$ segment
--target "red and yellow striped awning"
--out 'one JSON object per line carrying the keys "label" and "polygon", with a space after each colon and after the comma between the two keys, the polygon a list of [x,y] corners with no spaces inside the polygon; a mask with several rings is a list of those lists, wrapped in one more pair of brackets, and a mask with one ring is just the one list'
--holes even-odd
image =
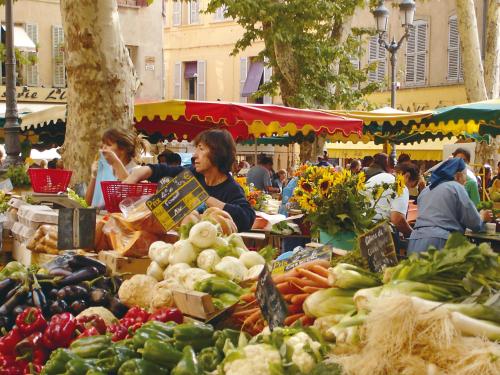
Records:
{"label": "red and yellow striped awning", "polygon": [[273,105],[266,105],[237,103],[172,100],[168,101],[139,104],[135,104],[135,125],[138,130],[148,135],[161,134],[164,138],[190,141],[203,130],[214,128],[221,128],[229,131],[235,140],[243,140],[265,136],[280,136],[287,135],[294,136],[299,132],[305,135],[310,133],[323,134],[336,139],[348,139],[361,137],[363,124],[361,120],[315,110],[300,109]]}

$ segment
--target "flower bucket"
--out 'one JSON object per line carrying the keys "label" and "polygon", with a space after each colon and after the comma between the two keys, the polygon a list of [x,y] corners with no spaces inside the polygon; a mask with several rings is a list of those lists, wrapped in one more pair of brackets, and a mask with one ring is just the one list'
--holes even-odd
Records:
{"label": "flower bucket", "polygon": [[320,244],[330,245],[335,248],[350,251],[355,248],[355,244],[356,236],[354,232],[348,231],[341,231],[334,234],[330,234],[321,230],[320,231]]}

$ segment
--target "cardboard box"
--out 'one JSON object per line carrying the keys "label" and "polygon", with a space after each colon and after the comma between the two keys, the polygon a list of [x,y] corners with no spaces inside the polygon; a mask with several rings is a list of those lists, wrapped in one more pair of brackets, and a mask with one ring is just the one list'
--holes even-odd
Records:
{"label": "cardboard box", "polygon": [[123,277],[128,278],[136,274],[145,274],[149,265],[151,261],[149,257],[137,258],[127,257],[121,256],[118,252],[111,250],[106,251],[100,251],[98,254],[98,259],[102,262],[106,264],[111,270],[113,274],[129,274]]}

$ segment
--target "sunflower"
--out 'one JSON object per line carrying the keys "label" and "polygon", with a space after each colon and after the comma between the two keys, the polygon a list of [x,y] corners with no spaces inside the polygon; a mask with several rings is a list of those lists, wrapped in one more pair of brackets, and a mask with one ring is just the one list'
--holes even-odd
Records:
{"label": "sunflower", "polygon": [[307,180],[304,180],[300,182],[300,188],[304,191],[308,193],[312,193],[313,189],[312,183]]}
{"label": "sunflower", "polygon": [[365,190],[365,186],[366,176],[364,172],[362,172],[358,175],[358,179],[356,189],[357,191],[361,191]]}
{"label": "sunflower", "polygon": [[405,184],[404,176],[402,174],[398,174],[396,178],[396,184],[397,188],[396,191],[398,196],[400,196],[402,195],[404,190]]}
{"label": "sunflower", "polygon": [[332,175],[328,174],[324,174],[320,180],[319,181],[319,189],[318,189],[324,197],[328,192],[333,185],[334,179]]}
{"label": "sunflower", "polygon": [[376,189],[375,199],[380,199],[380,198],[386,189],[385,190],[383,186],[378,186],[377,191]]}

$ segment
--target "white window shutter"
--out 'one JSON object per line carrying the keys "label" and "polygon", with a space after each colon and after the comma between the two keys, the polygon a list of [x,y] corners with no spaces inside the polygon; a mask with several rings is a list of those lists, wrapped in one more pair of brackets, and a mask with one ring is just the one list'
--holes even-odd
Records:
{"label": "white window shutter", "polygon": [[247,78],[248,70],[248,58],[246,57],[241,57],[240,60],[240,102],[246,103],[248,98],[241,96],[241,94]]}
{"label": "white window shutter", "polygon": [[196,91],[198,101],[205,101],[206,99],[206,61],[197,61],[197,77],[196,81],[197,87],[197,93]]}
{"label": "white window shutter", "polygon": [[[26,84],[29,86],[39,86],[38,67],[38,62],[31,64],[27,64],[25,68]],[[38,45],[38,24],[33,24],[27,23],[25,26],[25,30],[27,34],[34,43]],[[32,57],[36,59],[38,54],[35,52],[29,52],[27,57]]]}
{"label": "white window shutter", "polygon": [[173,3],[173,10],[172,15],[173,13],[172,25],[175,26],[179,26],[181,25],[182,15],[182,2],[179,0],[174,0]]}
{"label": "white window shutter", "polygon": [[405,79],[406,83],[411,84],[415,83],[415,65],[416,43],[416,35],[415,30],[417,26],[409,28],[409,34],[407,39],[406,50],[406,74]]}
{"label": "white window shutter", "polygon": [[369,72],[368,76],[369,82],[381,82],[385,79],[386,63],[386,52],[385,48],[378,43],[378,36],[372,36],[369,41],[369,64],[376,63],[376,67],[374,71]]}
{"label": "white window shutter", "polygon": [[[263,82],[266,83],[270,81],[272,76],[272,67],[268,66],[268,60],[266,59],[265,58],[264,63]],[[272,104],[272,96],[270,95],[264,95],[263,98],[263,104]]]}
{"label": "white window shutter", "polygon": [[416,83],[425,83],[427,74],[427,53],[428,47],[427,43],[428,39],[427,37],[428,33],[428,26],[427,22],[422,22],[417,25],[416,30],[417,35],[416,54],[416,74]]}
{"label": "white window shutter", "polygon": [[174,66],[174,99],[182,99],[182,64],[181,62],[177,62]]}
{"label": "white window shutter", "polygon": [[194,1],[189,1],[189,24],[195,24],[199,23],[199,0],[192,0]]}
{"label": "white window shutter", "polygon": [[447,79],[450,81],[458,81],[463,79],[462,62],[462,57],[460,51],[460,41],[457,22],[457,17],[454,15],[449,18],[448,37],[448,66]]}
{"label": "white window shutter", "polygon": [[54,25],[52,28],[52,45],[53,67],[53,83],[54,87],[66,87],[66,80],[63,48],[64,44],[64,32],[62,27]]}

